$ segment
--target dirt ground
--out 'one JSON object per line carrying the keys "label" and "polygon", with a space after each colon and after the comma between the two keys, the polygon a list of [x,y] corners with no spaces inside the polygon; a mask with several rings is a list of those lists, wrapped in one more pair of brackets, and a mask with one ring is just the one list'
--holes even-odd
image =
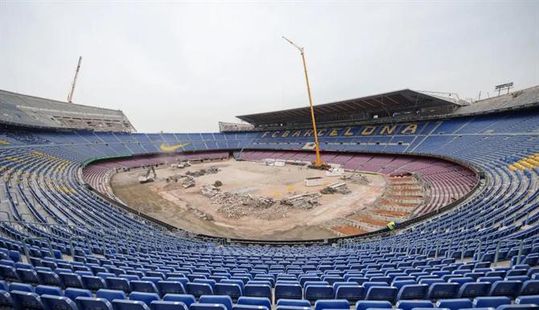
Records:
{"label": "dirt ground", "polygon": [[[266,240],[304,240],[333,237],[337,235],[327,228],[329,223],[333,223],[365,208],[382,194],[386,185],[384,177],[380,175],[365,174],[370,185],[362,185],[346,182],[352,193],[345,195],[341,194],[323,195],[320,199],[320,205],[308,210],[282,206],[278,202],[263,212],[254,212],[238,219],[229,218],[217,210],[220,207],[201,194],[201,187],[219,180],[223,183],[221,191],[249,194],[255,196],[271,197],[277,200],[296,194],[319,191],[323,187],[340,181],[338,177],[327,177],[325,172],[298,166],[288,165],[284,167],[267,166],[256,162],[237,161],[232,160],[198,164],[182,169],[175,169],[165,166],[156,169],[157,181],[140,185],[136,179],[145,172],[141,169],[118,173],[112,177],[111,184],[114,192],[122,201],[144,213],[177,227],[197,233],[227,237]],[[215,166],[220,169],[219,173],[196,177],[196,187],[185,189],[178,183],[164,181],[167,177],[214,166]],[[304,178],[322,176],[324,185],[315,187],[304,187]]]}

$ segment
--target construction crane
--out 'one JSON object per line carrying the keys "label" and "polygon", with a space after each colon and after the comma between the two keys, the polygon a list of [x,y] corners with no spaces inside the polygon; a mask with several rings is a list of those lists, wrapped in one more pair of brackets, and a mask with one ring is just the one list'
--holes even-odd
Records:
{"label": "construction crane", "polygon": [[76,69],[76,70],[72,84],[71,89],[68,95],[67,100],[70,103],[72,103],[72,100],[75,88],[78,75],[81,65],[82,60],[82,56],[79,56],[78,63]]}
{"label": "construction crane", "polygon": [[314,111],[310,86],[307,69],[305,57],[304,52],[304,48],[299,46],[289,39],[284,36],[281,37],[285,40],[297,49],[298,49],[301,55],[306,83],[310,107],[310,111],[314,135],[315,151],[316,156],[313,165],[316,168],[322,169],[326,166],[321,159],[319,142],[315,116]]}

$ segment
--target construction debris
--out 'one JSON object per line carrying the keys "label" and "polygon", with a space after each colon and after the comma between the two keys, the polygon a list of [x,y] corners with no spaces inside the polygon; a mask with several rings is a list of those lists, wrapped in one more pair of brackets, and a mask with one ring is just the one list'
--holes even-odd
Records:
{"label": "construction debris", "polygon": [[171,165],[171,168],[175,168],[182,169],[188,167],[192,166],[191,165],[189,161],[179,161],[178,163],[174,164]]}
{"label": "construction debris", "polygon": [[319,193],[304,193],[306,194],[301,194],[288,197],[280,200],[280,204],[292,207],[294,208],[311,209],[314,207],[320,205],[319,200],[321,196]]}
{"label": "construction debris", "polygon": [[187,188],[194,187],[196,183],[195,182],[194,178],[192,176],[184,175],[174,175],[166,178],[166,181],[167,183],[174,182],[176,183],[180,181],[182,186],[182,187]]}
{"label": "construction debris", "polygon": [[220,170],[218,167],[212,166],[207,169],[202,169],[195,171],[187,171],[186,174],[187,175],[194,177],[197,177],[209,174],[215,174],[219,172]]}
{"label": "construction debris", "polygon": [[203,185],[201,189],[201,193],[206,197],[212,198],[213,197],[219,193],[220,193],[220,189],[217,187],[213,185]]}
{"label": "construction debris", "polygon": [[334,183],[324,188],[319,192],[322,194],[331,194],[338,193],[346,195],[351,193],[351,190],[350,190],[345,182],[341,182],[337,183]]}
{"label": "construction debris", "polygon": [[363,185],[367,185],[369,184],[369,180],[365,176],[360,173],[353,173],[353,174],[341,176],[341,180],[349,181],[350,182],[356,184]]}
{"label": "construction debris", "polygon": [[196,186],[195,185],[195,179],[193,177],[189,176],[184,176],[181,180],[181,184],[184,188],[188,188]]}
{"label": "construction debris", "polygon": [[268,197],[258,197],[247,194],[224,192],[218,192],[211,197],[212,203],[219,205],[218,211],[229,218],[239,218],[250,214],[258,209],[266,209],[275,204],[275,200]]}
{"label": "construction debris", "polygon": [[338,177],[344,175],[344,169],[340,167],[333,167],[326,171],[326,176],[333,177]]}

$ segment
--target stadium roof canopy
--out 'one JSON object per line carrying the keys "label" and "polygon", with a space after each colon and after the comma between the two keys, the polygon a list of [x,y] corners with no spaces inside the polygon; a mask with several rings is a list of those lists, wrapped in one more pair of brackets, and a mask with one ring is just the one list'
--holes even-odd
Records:
{"label": "stadium roof canopy", "polygon": [[[429,113],[449,113],[460,106],[451,98],[445,98],[407,89],[396,91],[375,95],[330,103],[315,105],[315,111],[317,122],[355,121],[361,121],[376,118],[392,117],[399,115]],[[297,124],[305,124],[310,122],[310,110],[308,106],[307,107],[283,110],[278,111],[236,116],[240,119],[256,126],[279,126]]]}

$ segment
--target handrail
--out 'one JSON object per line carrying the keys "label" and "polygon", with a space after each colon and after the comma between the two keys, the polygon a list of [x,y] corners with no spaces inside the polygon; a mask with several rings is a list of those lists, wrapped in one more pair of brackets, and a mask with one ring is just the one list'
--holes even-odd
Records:
{"label": "handrail", "polygon": [[519,249],[517,255],[517,259],[516,264],[520,264],[520,258],[522,254],[524,242],[525,241],[521,239],[507,238],[509,239],[504,239],[498,240],[496,247],[495,255],[494,260],[494,267],[496,267],[498,263],[499,257],[499,253],[501,245],[505,243],[510,241],[514,242],[518,242],[519,246]]}
{"label": "handrail", "polygon": [[[478,258],[481,254],[482,240],[478,238],[474,239],[469,240],[472,242],[477,241],[477,243],[476,254]],[[461,256],[461,260],[464,260],[464,251],[462,251]]]}
{"label": "handrail", "polygon": [[23,239],[23,245],[25,253],[25,255],[30,263],[30,252],[28,248],[27,241],[34,240],[44,240],[47,242],[49,249],[51,257],[55,258],[54,257],[54,252],[50,241],[48,238],[40,237],[28,237]]}
{"label": "handrail", "polygon": [[85,237],[78,235],[74,235],[70,237],[69,240],[71,256],[75,256],[75,249],[74,245],[73,240],[77,239],[79,240],[86,241],[86,247],[88,247],[88,239]]}
{"label": "handrail", "polygon": [[[439,254],[441,243],[442,242],[449,242],[449,247],[451,247],[453,240],[451,239],[444,238],[440,239],[436,239],[435,244],[435,254],[434,258],[437,259]],[[446,257],[449,252],[449,250],[446,251]]]}
{"label": "handrail", "polygon": [[9,222],[11,223],[12,220],[11,213],[7,211],[0,210],[0,213],[3,213],[7,215],[8,221]]}

